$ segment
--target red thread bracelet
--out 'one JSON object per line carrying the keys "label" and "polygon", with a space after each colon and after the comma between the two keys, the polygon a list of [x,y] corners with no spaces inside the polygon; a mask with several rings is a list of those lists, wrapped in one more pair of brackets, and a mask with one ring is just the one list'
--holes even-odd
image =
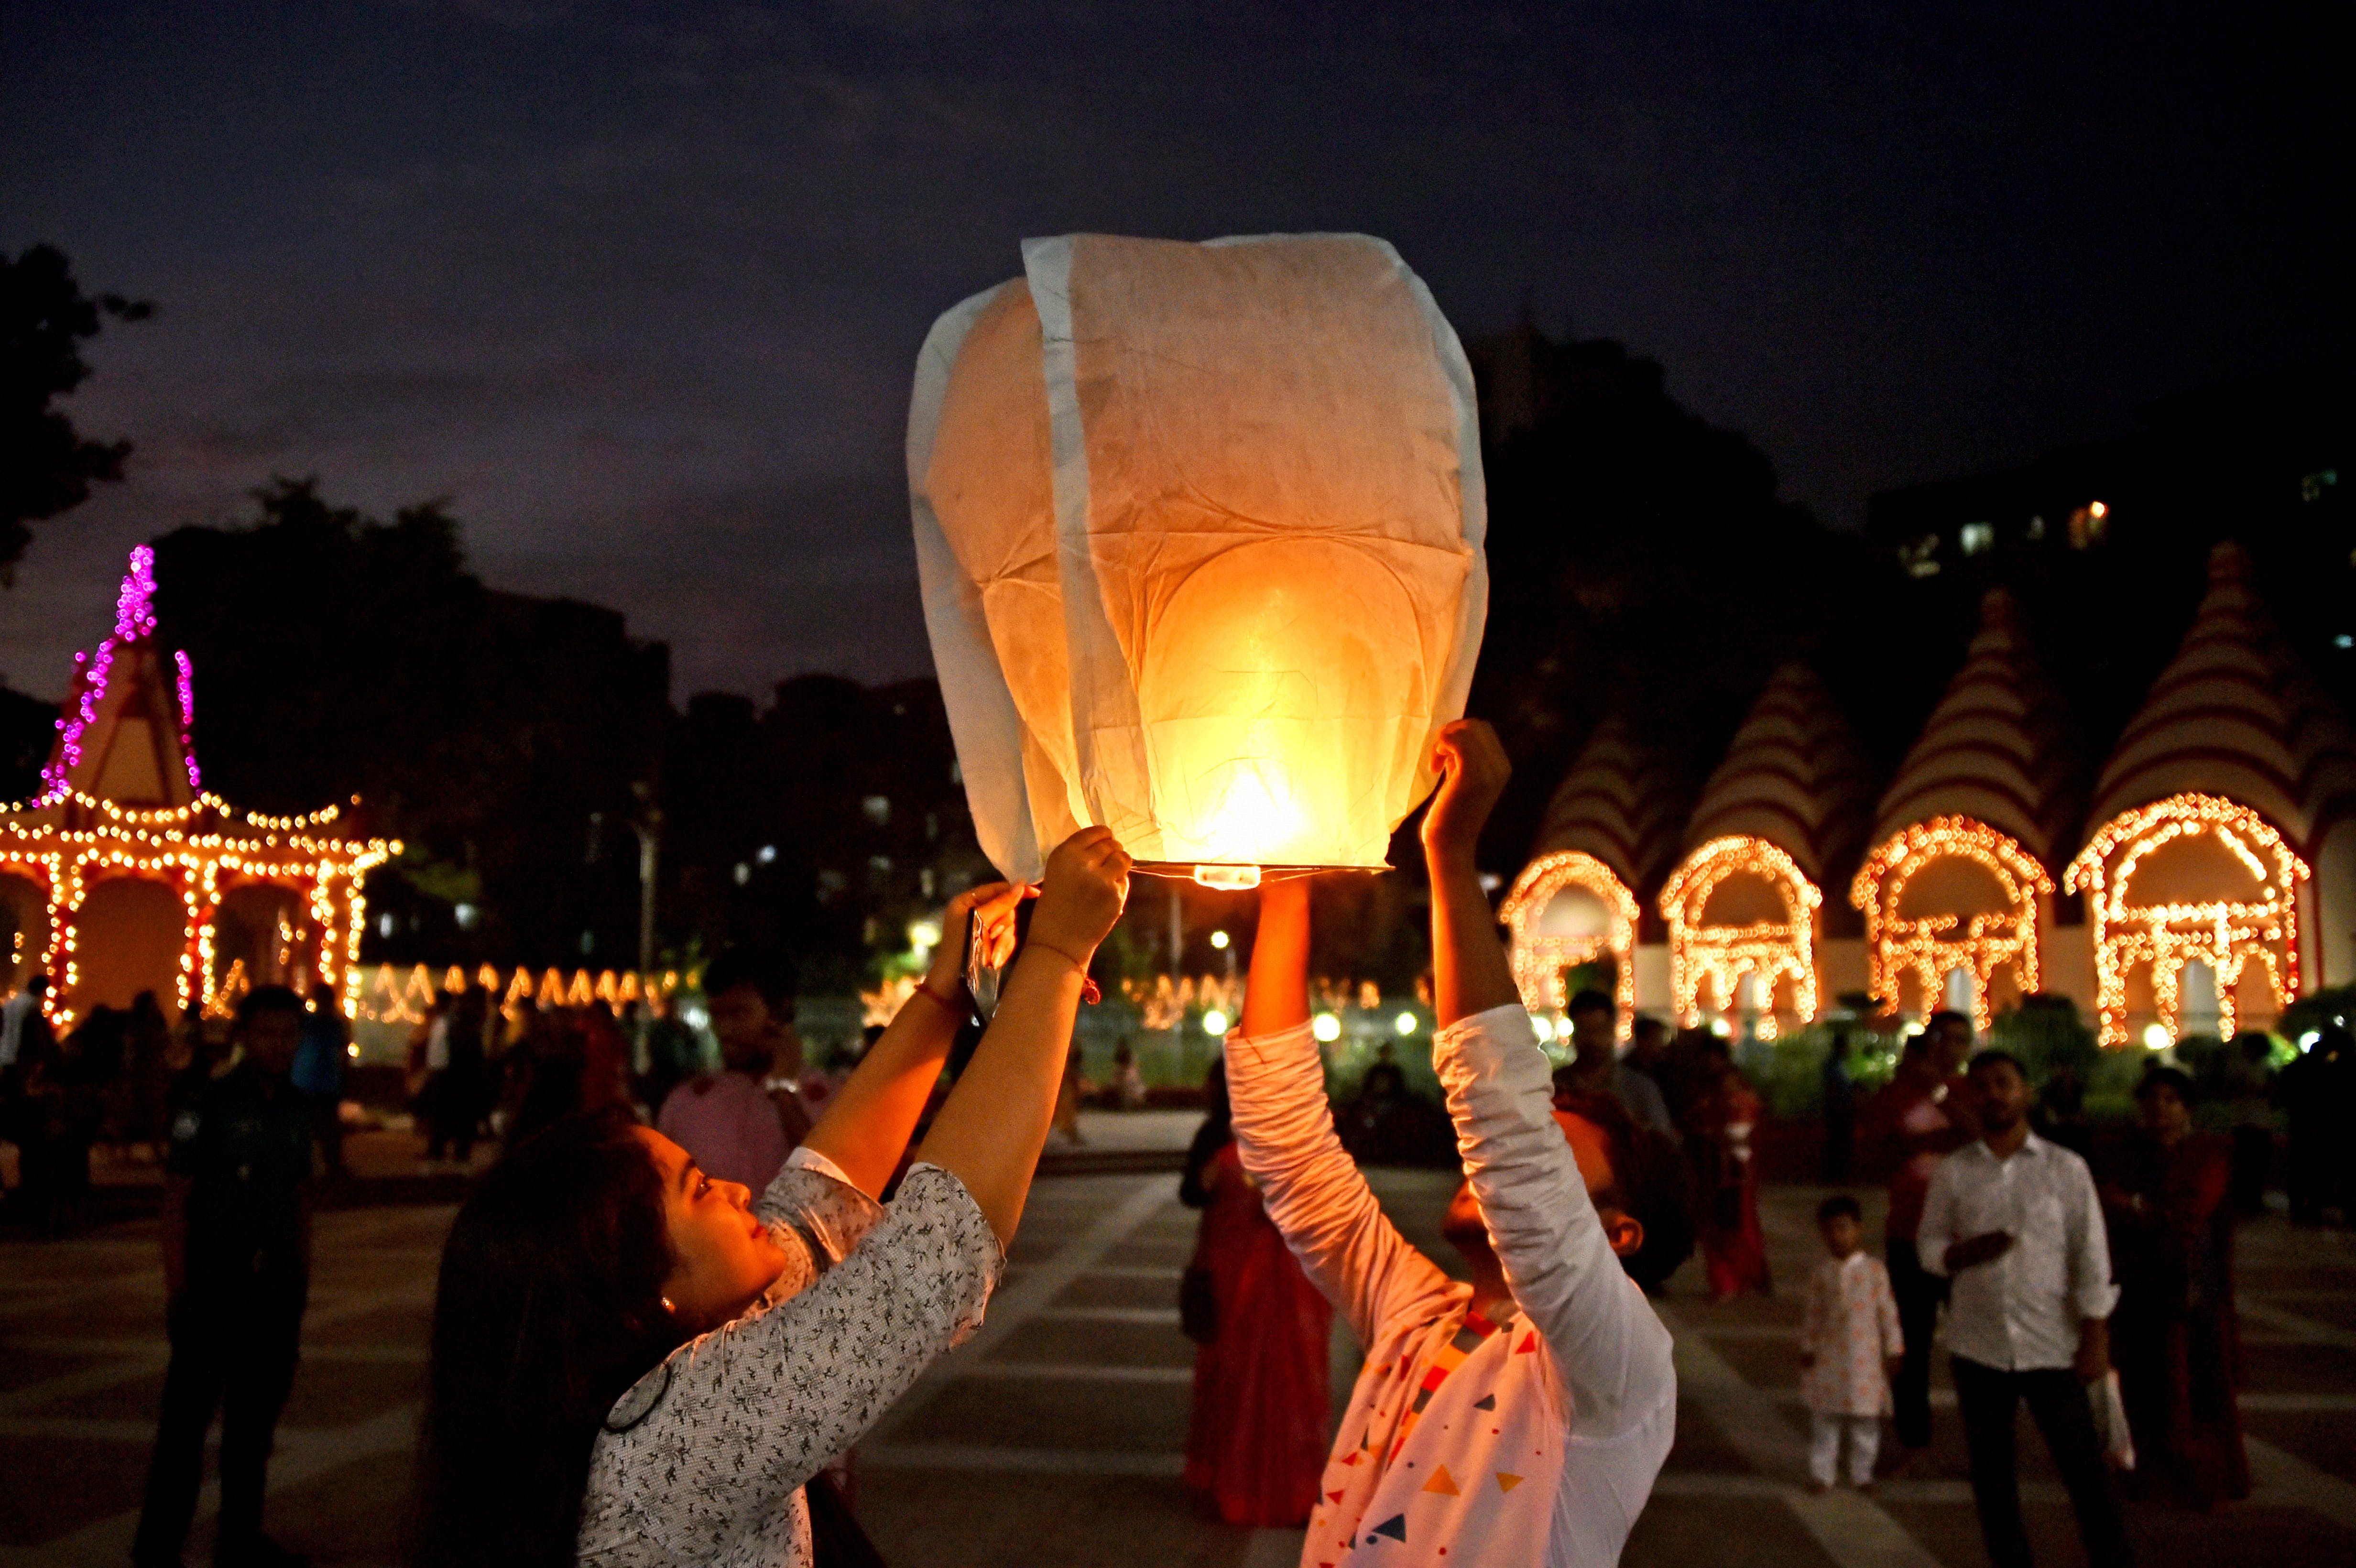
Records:
{"label": "red thread bracelet", "polygon": [[956,1018],[962,1023],[966,1015],[965,1009],[959,1008],[956,1003],[934,991],[922,980],[914,986],[914,992],[931,1000]]}
{"label": "red thread bracelet", "polygon": [[1101,1000],[1101,992],[1096,982],[1089,976],[1087,964],[1066,950],[1051,943],[1034,937],[1026,941],[1026,946],[1042,948],[1064,957],[1072,964],[1083,981],[1082,998],[1091,1005]]}

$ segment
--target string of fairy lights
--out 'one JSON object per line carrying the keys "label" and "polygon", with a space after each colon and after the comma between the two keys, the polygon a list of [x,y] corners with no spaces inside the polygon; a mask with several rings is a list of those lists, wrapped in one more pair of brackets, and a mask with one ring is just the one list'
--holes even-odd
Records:
{"label": "string of fairy lights", "polygon": [[[2035,994],[2040,987],[2039,923],[2041,902],[2055,891],[2051,876],[2018,841],[1980,821],[1965,816],[1943,816],[1912,825],[1877,848],[1858,869],[1850,886],[1850,901],[1864,915],[1872,994],[1893,1003],[1901,999],[1901,979],[1912,975],[1927,1011],[1948,975],[1961,968],[1970,976],[1975,1026],[1984,1033],[1993,1024],[1994,978],[2007,972],[2018,995]],[[1998,908],[1978,911],[1945,909],[1917,915],[1901,914],[1909,889],[1922,872],[1939,862],[1960,860],[1988,873],[1998,891]]]}
{"label": "string of fairy lights", "polygon": [[[1606,864],[1584,851],[1560,850],[1540,856],[1523,869],[1501,904],[1497,919],[1510,929],[1509,959],[1526,1007],[1537,1013],[1558,1013],[1567,1004],[1564,970],[1609,957],[1614,962],[1618,1037],[1631,1039],[1636,1001],[1633,961],[1639,909],[1634,896]],[[1544,931],[1545,913],[1559,894],[1573,889],[1584,891],[1602,904],[1607,921],[1605,931],[1581,935]]]}
{"label": "string of fairy lights", "polygon": [[[2093,930],[2101,1034],[2104,1045],[2126,1044],[2130,978],[2140,970],[2147,975],[2158,1023],[2171,1038],[2181,1025],[2181,975],[2187,962],[2203,962],[2215,974],[2219,1033],[2230,1038],[2237,1025],[2236,992],[2248,963],[2263,966],[2277,997],[2286,1003],[2300,992],[2296,890],[2310,869],[2277,830],[2255,811],[2223,797],[2188,791],[2122,814],[2103,827],[2064,870],[2064,890],[2084,892]],[[2173,845],[2202,837],[2218,844],[2249,876],[2254,896],[2131,902],[2137,876],[2153,856]]]}
{"label": "string of fairy lights", "polygon": [[[1755,1027],[1761,1039],[1772,1040],[1780,1033],[1779,1013],[1786,1012],[1802,1023],[1813,1021],[1819,1008],[1814,949],[1815,915],[1823,895],[1787,852],[1766,839],[1749,836],[1723,836],[1701,844],[1674,872],[1660,895],[1659,909],[1669,928],[1673,1007],[1682,1026],[1696,1027],[1702,1023],[1701,990],[1708,985],[1713,1009],[1722,1014],[1734,1004],[1742,976],[1755,976],[1767,1005],[1760,1008]],[[1733,924],[1711,923],[1705,915],[1712,895],[1736,877],[1764,882],[1783,908],[1784,919]],[[1789,1008],[1772,1005],[1777,990],[1789,984]]]}

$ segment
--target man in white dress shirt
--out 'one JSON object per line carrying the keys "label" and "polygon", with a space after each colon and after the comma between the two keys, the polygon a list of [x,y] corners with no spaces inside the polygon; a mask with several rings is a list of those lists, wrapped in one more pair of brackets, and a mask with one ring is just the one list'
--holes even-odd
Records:
{"label": "man in white dress shirt", "polygon": [[2038,1137],[2028,1129],[2029,1084],[2018,1061],[2001,1051],[1984,1051],[1973,1059],[1969,1075],[1981,1098],[1982,1136],[1943,1159],[1932,1178],[1916,1244],[1923,1268],[1952,1279],[1946,1335],[1960,1411],[1965,1426],[1972,1484],[1987,1553],[1995,1568],[2026,1568],[2033,1562],[2020,1511],[2015,1457],[2015,1412],[2025,1398],[2070,1495],[2091,1568],[2126,1568],[2132,1560],[2085,1389],[2108,1372],[2107,1319],[2115,1303],[2104,1224],[2092,1175],[2080,1157]]}
{"label": "man in white dress shirt", "polygon": [[1240,1156],[1294,1253],[1356,1332],[1367,1356],[1325,1471],[1301,1559],[1303,1568],[1369,1568],[1390,1563],[1600,1568],[1614,1563],[1675,1436],[1676,1387],[1669,1336],[1630,1275],[1671,1270],[1691,1246],[1674,1181],[1656,1183],[1651,1144],[1608,1093],[1557,1116],[1547,1061],[1516,992],[1472,859],[1473,842],[1508,773],[1501,748],[1485,725],[1457,723],[1440,738],[1443,779],[1423,827],[1434,902],[1435,1070],[1445,1090],[1468,1179],[1443,1226],[1471,1266],[1472,1284],[1457,1283],[1407,1243],[1387,1219],[1334,1134],[1306,995],[1309,898],[1301,881],[1265,887],[1241,1030],[1226,1045],[1226,1068]]}

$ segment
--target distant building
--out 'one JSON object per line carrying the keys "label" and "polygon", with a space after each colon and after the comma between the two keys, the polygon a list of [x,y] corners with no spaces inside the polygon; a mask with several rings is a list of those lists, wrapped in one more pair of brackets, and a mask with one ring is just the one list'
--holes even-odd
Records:
{"label": "distant building", "polygon": [[2039,554],[2167,543],[2201,551],[2231,533],[2251,545],[2276,528],[2313,527],[2312,508],[2323,502],[2346,506],[2344,485],[2356,482],[2356,387],[2333,371],[2305,369],[2215,387],[2157,403],[2144,413],[2139,431],[2124,438],[2057,449],[2016,467],[1888,490],[1869,497],[1867,535],[1890,549],[1912,576],[1965,573],[1977,587],[1992,585]]}

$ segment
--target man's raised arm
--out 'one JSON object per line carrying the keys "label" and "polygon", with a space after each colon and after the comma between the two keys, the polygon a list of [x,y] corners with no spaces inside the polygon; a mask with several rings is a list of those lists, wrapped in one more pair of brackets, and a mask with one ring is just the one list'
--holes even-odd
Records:
{"label": "man's raised arm", "polygon": [[1319,1050],[1310,1029],[1306,972],[1310,933],[1309,882],[1296,879],[1265,883],[1240,1028],[1226,1043],[1226,1071],[1234,1127],[1243,1165],[1262,1189],[1267,1210],[1311,1278],[1339,1309],[1371,1352],[1386,1326],[1438,1307],[1451,1287],[1444,1273],[1408,1244],[1387,1219],[1333,1130]]}

